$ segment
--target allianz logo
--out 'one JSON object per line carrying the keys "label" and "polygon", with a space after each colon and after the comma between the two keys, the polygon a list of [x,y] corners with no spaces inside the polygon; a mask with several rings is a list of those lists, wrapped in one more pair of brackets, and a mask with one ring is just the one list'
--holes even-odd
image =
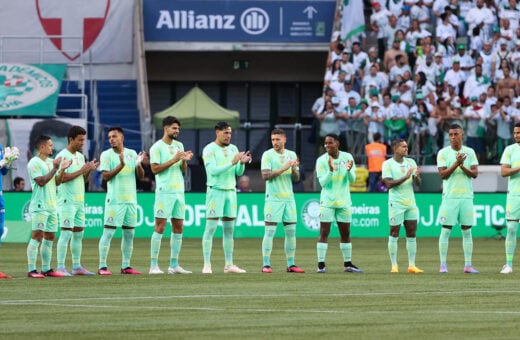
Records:
{"label": "allianz logo", "polygon": [[[193,10],[160,10],[158,19],[156,25],[156,29],[161,29],[165,28],[170,29],[197,30],[236,30],[237,18],[235,14],[198,14]],[[239,23],[243,31],[251,35],[258,35],[266,31],[269,27],[270,21],[268,13],[263,9],[256,7],[245,9],[240,16]]]}

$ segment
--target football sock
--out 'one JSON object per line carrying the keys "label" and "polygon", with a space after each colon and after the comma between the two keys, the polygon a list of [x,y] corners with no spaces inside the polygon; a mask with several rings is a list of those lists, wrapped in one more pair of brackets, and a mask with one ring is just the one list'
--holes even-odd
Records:
{"label": "football sock", "polygon": [[174,268],[178,266],[178,261],[179,255],[182,245],[182,239],[183,235],[181,234],[173,233],[171,234],[170,243],[170,268]]}
{"label": "football sock", "polygon": [[82,231],[74,232],[72,233],[72,237],[70,245],[72,257],[72,268],[75,269],[81,267],[82,242],[84,234],[84,233],[83,229]]}
{"label": "football sock", "polygon": [[471,266],[472,262],[473,242],[471,229],[465,229],[467,230],[462,230],[463,244],[464,258],[465,262],[465,266]]}
{"label": "football sock", "polygon": [[115,232],[115,229],[109,228],[104,228],[103,233],[99,241],[98,250],[99,248],[99,268],[103,268],[107,267],[107,258],[110,248],[111,241]]}
{"label": "football sock", "polygon": [[132,229],[123,229],[123,235],[121,243],[122,261],[122,267],[120,268],[124,269],[128,267],[130,267],[130,261],[132,256],[133,250],[133,243],[135,232],[135,228],[130,228]]}
{"label": "football sock", "polygon": [[409,267],[411,267],[415,266],[415,262],[417,249],[416,237],[407,237],[406,240],[406,246],[408,254],[408,257]]}
{"label": "football sock", "polygon": [[294,224],[290,224],[285,226],[284,225],[285,235],[285,240],[284,245],[286,256],[287,264],[287,268],[295,265],[296,238],[296,225]]}
{"label": "football sock", "polygon": [[340,248],[343,258],[344,262],[350,262],[352,257],[352,244],[350,243],[340,243]]}
{"label": "football sock", "polygon": [[52,258],[52,251],[53,241],[51,241],[43,239],[41,244],[40,251],[41,258],[42,262],[42,271],[45,272],[50,270],[51,268],[50,266]]}
{"label": "football sock", "polygon": [[326,255],[328,248],[328,243],[317,242],[317,254],[318,262],[325,262]]}
{"label": "football sock", "polygon": [[150,267],[156,267],[158,264],[158,259],[160,251],[162,237],[163,235],[154,231],[151,238],[151,244],[150,249],[151,249],[150,253],[151,259]]}
{"label": "football sock", "polygon": [[398,242],[398,237],[389,236],[388,243],[388,250],[391,262],[391,264],[393,267],[398,265],[397,262]]}
{"label": "football sock", "polygon": [[225,266],[233,265],[233,259],[234,241],[233,236],[235,221],[234,220],[230,221],[222,221],[223,229],[223,239],[222,239],[225,258]]}
{"label": "football sock", "polygon": [[40,245],[40,242],[36,240],[32,239],[29,242],[27,249],[28,269],[29,272],[36,270],[36,264],[38,253],[38,249]]}
{"label": "football sock", "polygon": [[263,266],[270,266],[270,257],[272,252],[273,244],[273,240],[276,230],[277,226],[265,226],[264,236],[262,242],[262,250],[263,262]]}
{"label": "football sock", "polygon": [[61,230],[59,240],[58,238],[57,247],[57,268],[60,268],[65,267],[65,263],[68,247],[69,241],[72,237],[73,232],[70,230]]}
{"label": "football sock", "polygon": [[516,246],[517,241],[517,237],[518,221],[507,221],[507,234],[505,242],[506,260],[506,264],[512,268],[514,254]]}
{"label": "football sock", "polygon": [[447,256],[449,243],[449,237],[451,233],[451,229],[441,227],[441,233],[439,239],[439,248],[440,264],[442,265],[446,265]]}
{"label": "football sock", "polygon": [[211,256],[212,250],[213,236],[216,230],[218,224],[218,220],[213,220],[207,219],[206,221],[206,225],[205,230],[203,236],[202,245],[204,262],[204,266],[209,266],[211,263]]}

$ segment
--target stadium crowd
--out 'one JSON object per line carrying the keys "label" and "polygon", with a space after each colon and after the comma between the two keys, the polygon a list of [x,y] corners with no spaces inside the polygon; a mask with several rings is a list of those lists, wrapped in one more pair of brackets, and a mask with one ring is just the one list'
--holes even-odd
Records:
{"label": "stadium crowd", "polygon": [[416,158],[418,164],[434,164],[438,150],[449,145],[448,130],[450,125],[457,123],[464,127],[465,142],[475,150],[480,164],[497,164],[504,149],[512,140],[513,125],[520,120],[520,25],[520,4],[515,0],[381,0],[370,3],[372,12],[367,30],[343,40],[338,30],[334,33],[327,62],[323,95],[314,102],[312,112],[316,120],[316,132],[322,138],[329,132],[341,135],[342,146],[357,158],[364,161],[366,144],[373,142],[375,133],[381,134],[384,143],[388,145],[396,138],[406,138],[410,147],[410,154]]}

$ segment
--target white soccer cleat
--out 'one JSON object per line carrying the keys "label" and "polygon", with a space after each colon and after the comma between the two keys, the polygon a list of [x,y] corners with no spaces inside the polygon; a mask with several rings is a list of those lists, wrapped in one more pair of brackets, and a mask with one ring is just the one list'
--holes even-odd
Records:
{"label": "white soccer cleat", "polygon": [[246,273],[246,270],[242,269],[235,265],[229,265],[224,268],[224,273]]}
{"label": "white soccer cleat", "polygon": [[506,264],[506,266],[505,264],[500,272],[502,274],[511,274],[513,272],[512,267]]}
{"label": "white soccer cleat", "polygon": [[204,266],[202,270],[202,273],[205,274],[212,274],[212,270],[211,265],[206,265],[208,266]]}
{"label": "white soccer cleat", "polygon": [[151,267],[149,271],[149,274],[152,275],[160,274],[164,274],[164,272],[157,266],[153,267]]}
{"label": "white soccer cleat", "polygon": [[168,274],[192,274],[192,271],[185,270],[185,269],[178,265],[177,266],[172,268],[173,267],[168,268]]}

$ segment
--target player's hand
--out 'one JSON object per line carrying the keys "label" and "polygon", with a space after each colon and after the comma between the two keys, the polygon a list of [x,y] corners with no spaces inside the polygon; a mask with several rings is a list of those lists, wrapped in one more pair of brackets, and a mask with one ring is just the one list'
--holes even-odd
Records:
{"label": "player's hand", "polygon": [[137,164],[140,165],[141,165],[142,161],[143,161],[144,157],[145,156],[144,151],[141,151],[137,156]]}
{"label": "player's hand", "polygon": [[70,160],[65,160],[61,161],[60,166],[61,166],[61,170],[63,171],[67,169],[72,163],[72,159],[68,159]]}
{"label": "player's hand", "polygon": [[329,155],[328,161],[329,169],[331,172],[335,170],[334,169],[333,158],[330,156]]}
{"label": "player's hand", "polygon": [[422,171],[421,172],[421,168],[417,167],[416,168],[415,173],[415,177],[419,177],[420,176]]}
{"label": "player's hand", "polygon": [[190,150],[183,152],[182,156],[181,157],[182,160],[186,161],[190,161],[193,157],[193,152]]}
{"label": "player's hand", "polygon": [[349,172],[352,168],[354,163],[353,160],[349,160],[346,165],[347,172],[348,170]]}
{"label": "player's hand", "polygon": [[246,163],[250,163],[252,160],[252,156],[250,151],[247,151],[243,153],[240,159],[240,162],[244,164]]}
{"label": "player's hand", "polygon": [[125,166],[124,155],[124,151],[121,151],[120,155],[119,153],[119,158],[120,162],[123,167]]}
{"label": "player's hand", "polygon": [[412,167],[410,167],[407,172],[407,173],[406,177],[409,178],[411,177],[414,171],[414,168]]}
{"label": "player's hand", "polygon": [[62,159],[63,158],[59,157],[55,159],[54,159],[52,163],[53,163],[53,167],[57,170],[59,168],[62,161]]}
{"label": "player's hand", "polygon": [[238,153],[237,153],[234,157],[232,161],[232,164],[235,165],[239,162],[244,154],[244,152],[240,152]]}

